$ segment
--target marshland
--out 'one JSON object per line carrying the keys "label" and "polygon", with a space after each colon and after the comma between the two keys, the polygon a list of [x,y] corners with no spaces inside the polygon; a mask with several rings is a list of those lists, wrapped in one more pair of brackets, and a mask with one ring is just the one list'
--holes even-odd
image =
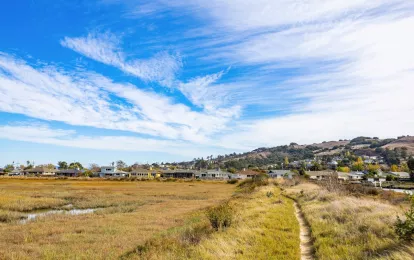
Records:
{"label": "marshland", "polygon": [[[181,180],[122,181],[97,179],[0,178],[0,259],[229,259],[411,259],[414,254],[414,246],[410,240],[401,239],[395,228],[397,216],[404,218],[404,214],[410,206],[409,195],[376,189],[350,186],[332,189],[332,187],[310,182],[304,179],[285,180],[251,179],[237,182]],[[305,227],[310,240],[304,244],[300,235]],[[27,219],[29,215],[38,213],[38,217]],[[76,209],[83,214],[70,214]],[[299,226],[298,214],[303,218]]]}

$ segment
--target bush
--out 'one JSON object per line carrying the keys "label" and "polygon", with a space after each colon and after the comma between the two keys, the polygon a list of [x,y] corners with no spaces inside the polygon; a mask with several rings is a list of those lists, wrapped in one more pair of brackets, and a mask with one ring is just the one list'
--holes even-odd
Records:
{"label": "bush", "polygon": [[235,184],[239,181],[236,179],[231,179],[226,182],[229,184]]}
{"label": "bush", "polygon": [[224,203],[224,204],[209,208],[206,213],[206,215],[209,220],[212,227],[217,231],[231,226],[232,221],[233,217],[233,210],[229,204],[228,203]]}
{"label": "bush", "polygon": [[199,223],[199,224],[188,227],[180,234],[180,239],[181,243],[185,244],[196,245],[200,243],[203,239],[209,236],[209,235],[212,231],[211,227],[206,223],[205,224],[201,223]]}
{"label": "bush", "polygon": [[255,189],[257,187],[264,186],[268,185],[268,180],[265,178],[254,178],[250,179],[245,179],[236,186],[240,188],[240,192],[245,193],[252,193]]}
{"label": "bush", "polygon": [[397,220],[395,224],[395,230],[400,239],[404,240],[409,241],[413,240],[414,236],[414,197],[412,197],[411,200],[411,205],[410,209],[405,213],[406,220],[402,220],[399,216],[397,216]]}

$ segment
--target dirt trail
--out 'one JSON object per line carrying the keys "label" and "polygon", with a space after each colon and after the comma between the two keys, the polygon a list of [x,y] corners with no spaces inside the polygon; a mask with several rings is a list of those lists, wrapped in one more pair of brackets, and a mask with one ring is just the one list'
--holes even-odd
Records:
{"label": "dirt trail", "polygon": [[305,220],[302,212],[297,203],[295,201],[294,205],[295,209],[295,214],[300,226],[300,242],[301,256],[301,260],[310,260],[314,259],[313,254],[313,246],[311,236],[310,229]]}

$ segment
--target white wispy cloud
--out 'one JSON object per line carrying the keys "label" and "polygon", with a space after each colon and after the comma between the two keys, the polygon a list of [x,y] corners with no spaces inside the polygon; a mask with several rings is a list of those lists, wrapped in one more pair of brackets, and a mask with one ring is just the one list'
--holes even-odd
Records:
{"label": "white wispy cloud", "polygon": [[[217,84],[217,82],[228,70],[226,71],[221,71],[217,73],[204,76],[195,77],[191,79],[186,82],[180,82],[177,88],[195,105],[203,108],[208,111],[213,111],[228,106],[228,93],[226,88],[222,88],[220,84]],[[236,105],[231,107],[230,111],[236,115],[240,114],[241,106]]]}
{"label": "white wispy cloud", "polygon": [[[244,109],[249,110],[251,104],[257,110],[255,120],[236,120],[231,134],[226,134],[218,142],[227,147],[243,149],[287,143],[292,140],[307,143],[329,139],[348,138],[358,135],[379,135],[384,137],[412,133],[414,123],[411,115],[414,111],[414,107],[410,98],[414,93],[412,86],[414,66],[412,49],[414,37],[407,33],[414,25],[414,3],[410,1],[392,0],[366,1],[362,0],[340,1],[273,1],[263,0],[254,2],[213,0],[209,1],[184,1],[178,2],[160,1],[175,10],[186,9],[206,24],[204,31],[213,31],[216,36],[212,45],[210,38],[202,35],[186,46],[200,44],[207,47],[198,52],[210,62],[215,61],[240,67],[251,68],[253,72],[242,75],[250,79],[238,82],[237,78],[225,88],[226,94],[235,105],[243,103]],[[203,86],[201,93],[213,83],[206,80],[194,80],[193,86]],[[274,108],[280,109],[281,105],[285,107],[283,115],[261,114]],[[187,93],[190,99],[201,105],[204,101]],[[282,78],[272,75],[292,73]],[[388,122],[398,122],[397,126]]]}
{"label": "white wispy cloud", "polygon": [[[193,141],[197,143],[207,142],[210,136],[225,128],[235,115],[223,111],[201,112],[193,111],[188,107],[182,104],[178,104],[166,97],[156,93],[142,90],[131,84],[115,83],[111,80],[96,73],[73,71],[69,72],[50,66],[35,68],[21,60],[5,54],[0,54],[0,63],[0,111],[23,114],[35,118],[58,121],[73,125],[129,131],[163,138]],[[111,95],[118,98],[112,99]]]}
{"label": "white wispy cloud", "polygon": [[[147,16],[168,10],[184,16],[192,16],[206,26],[198,28],[199,35],[190,37],[192,31],[187,33],[185,42],[181,43],[176,35],[176,44],[203,63],[196,66],[208,65],[217,69],[215,73],[184,80],[175,79],[182,66],[181,58],[167,53],[156,54],[152,58],[140,60],[130,59],[119,38],[111,34],[91,34],[85,37],[63,39],[61,44],[87,57],[118,68],[145,81],[155,81],[180,91],[197,109],[180,104],[165,96],[140,89],[133,85],[116,83],[101,75],[86,72],[78,74],[51,67],[32,66],[19,59],[2,54],[0,60],[0,111],[19,113],[40,119],[61,121],[69,124],[130,131],[162,138],[166,140],[119,137],[120,146],[131,147],[128,142],[140,146],[153,146],[155,150],[172,148],[171,153],[184,148],[198,155],[197,148],[207,147],[207,143],[215,143],[223,149],[247,150],[262,146],[269,146],[293,142],[310,143],[362,135],[386,137],[412,133],[414,126],[414,106],[412,102],[414,75],[414,54],[411,49],[414,44],[414,37],[409,33],[414,27],[414,1],[382,0],[375,1],[357,0],[341,1],[304,0],[290,1],[285,0],[231,1],[218,0],[206,1],[169,1],[159,0],[147,5],[130,9]],[[84,137],[58,130],[42,128],[35,137],[21,132],[26,139],[69,146],[69,138],[78,147],[96,145],[108,137]],[[3,126],[3,137],[19,129]],[[222,70],[233,64],[231,77]],[[112,95],[124,101],[118,104]],[[210,32],[214,32],[214,38],[208,37]]]}
{"label": "white wispy cloud", "polygon": [[[187,142],[180,142],[168,140],[158,140],[120,135],[118,136],[88,136],[76,134],[77,131],[51,128],[46,124],[25,124],[21,123],[12,125],[0,125],[0,138],[11,140],[31,142],[43,144],[49,144],[70,147],[90,149],[101,150],[124,151],[143,152],[141,151],[154,152],[161,152],[184,156],[190,158],[199,152],[199,148]],[[217,154],[225,150],[212,146],[204,146],[203,150],[205,154],[209,154],[213,153]]]}
{"label": "white wispy cloud", "polygon": [[182,66],[181,57],[177,54],[172,55],[166,52],[157,53],[152,57],[148,59],[128,59],[128,57],[120,48],[122,42],[120,38],[108,32],[103,34],[90,33],[85,37],[66,37],[61,41],[61,45],[71,49],[85,56],[108,65],[112,65],[129,74],[131,74],[145,81],[155,81],[165,86],[171,86],[175,80],[175,76]]}

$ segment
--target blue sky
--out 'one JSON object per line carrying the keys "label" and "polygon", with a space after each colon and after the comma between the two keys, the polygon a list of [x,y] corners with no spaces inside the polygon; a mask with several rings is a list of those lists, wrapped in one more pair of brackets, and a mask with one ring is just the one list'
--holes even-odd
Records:
{"label": "blue sky", "polygon": [[250,2],[241,0],[144,1],[136,0],[57,1],[19,0],[1,2],[0,10],[0,166],[13,161],[24,162],[28,160],[38,163],[55,163],[60,160],[105,164],[122,158],[127,163],[188,160],[197,157],[246,151],[264,146],[273,146],[292,142],[309,143],[350,138],[361,135],[389,137],[413,133],[414,55],[413,51],[414,5],[413,1],[391,0],[368,1],[364,0],[294,0],[259,0]]}

